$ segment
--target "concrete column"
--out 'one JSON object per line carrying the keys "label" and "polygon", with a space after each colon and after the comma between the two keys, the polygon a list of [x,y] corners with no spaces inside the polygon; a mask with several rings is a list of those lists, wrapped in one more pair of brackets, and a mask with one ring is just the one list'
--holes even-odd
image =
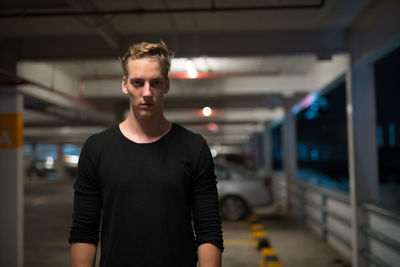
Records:
{"label": "concrete column", "polygon": [[359,64],[352,64],[349,61],[346,76],[347,119],[349,160],[349,168],[350,190],[352,217],[352,261],[354,267],[368,266],[368,264],[360,254],[360,249],[367,248],[368,244],[365,237],[360,230],[361,225],[366,224],[366,220],[361,209],[361,204],[367,202],[378,202],[379,198],[379,185],[377,153],[376,127],[375,88],[373,66],[371,63],[366,62]]}
{"label": "concrete column", "polygon": [[254,136],[255,149],[254,154],[255,158],[256,170],[263,169],[264,161],[264,143],[262,133],[255,133]]}
{"label": "concrete column", "polygon": [[57,180],[66,180],[68,179],[68,175],[65,169],[63,157],[64,157],[63,148],[64,147],[63,144],[57,144],[57,150],[56,169],[56,176]]}
{"label": "concrete column", "polygon": [[285,111],[282,127],[282,144],[283,156],[282,160],[284,173],[286,178],[286,200],[287,198],[286,208],[290,208],[290,185],[292,180],[296,179],[297,167],[297,157],[296,134],[296,125],[295,116],[291,110],[295,102],[292,98],[283,98],[283,103]]}
{"label": "concrete column", "polygon": [[251,169],[255,169],[257,165],[256,160],[256,149],[257,145],[256,141],[256,136],[257,135],[253,134],[250,139],[249,142],[249,146],[248,155],[247,153],[248,158],[246,163],[247,167]]}
{"label": "concrete column", "polygon": [[272,147],[272,140],[271,131],[269,127],[267,126],[265,130],[264,130],[262,134],[263,142],[263,148],[264,158],[263,167],[267,175],[271,175],[273,171],[272,164],[272,152],[273,154]]}
{"label": "concrete column", "polygon": [[398,11],[400,7],[400,1],[372,1],[370,5],[357,20],[356,19],[347,32],[348,45],[352,61],[348,63],[347,80],[347,108],[349,156],[349,165],[350,191],[352,214],[352,266],[359,267],[369,265],[360,254],[360,249],[368,248],[368,244],[359,230],[359,226],[367,223],[360,208],[360,204],[367,201],[377,202],[379,198],[379,191],[376,126],[376,109],[373,66],[374,62],[400,45],[400,21],[398,17]]}
{"label": "concrete column", "polygon": [[23,267],[23,147],[23,119],[22,115],[23,107],[23,97],[17,94],[16,88],[7,88],[1,87],[0,92],[0,192],[0,262],[0,266],[19,267]]}
{"label": "concrete column", "polygon": [[[23,267],[23,147],[23,120],[22,116],[23,108],[23,97],[18,95],[16,86],[10,85],[14,81],[0,76],[0,82],[4,82],[0,88],[0,266]],[[15,73],[18,56],[16,52],[18,44],[8,41],[0,40],[0,68]]]}

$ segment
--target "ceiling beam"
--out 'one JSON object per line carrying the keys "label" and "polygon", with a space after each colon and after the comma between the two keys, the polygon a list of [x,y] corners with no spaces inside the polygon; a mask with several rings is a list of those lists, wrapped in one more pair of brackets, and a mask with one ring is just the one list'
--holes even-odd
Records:
{"label": "ceiling beam", "polygon": [[[122,55],[130,44],[142,41],[153,41],[157,42],[161,39],[165,41],[170,48],[175,51],[178,57],[193,57],[201,55],[214,56],[256,56],[268,54],[289,54],[308,53],[315,54],[320,57],[326,58],[336,53],[347,51],[347,45],[344,30],[299,30],[295,31],[276,31],[254,32],[199,32],[195,44],[191,33],[151,34],[139,34],[121,36],[120,48],[113,48],[103,42],[99,42],[99,37],[79,36],[68,36],[46,37],[36,38],[32,37],[9,39],[3,40],[14,44],[19,52],[19,58],[36,60],[73,59],[114,58]],[[197,48],[195,54],[193,50],[194,44]],[[243,40],[246,40],[246,45],[243,45]]]}
{"label": "ceiling beam", "polygon": [[42,87],[34,85],[18,85],[18,92],[26,97],[24,105],[26,108],[44,112],[58,118],[71,121],[93,124],[100,124],[107,125],[115,119],[115,115],[111,112],[106,110],[101,107],[94,106],[93,103],[74,97],[48,90],[44,90]]}
{"label": "ceiling beam", "polygon": [[53,143],[84,143],[87,138],[91,135],[95,133],[99,132],[105,129],[105,127],[30,127],[24,129],[24,141],[27,142]]}
{"label": "ceiling beam", "polygon": [[[84,16],[80,16],[74,17],[82,22],[85,25],[94,29],[103,39],[111,48],[118,48],[120,44],[120,39],[117,33],[111,23],[103,16],[88,16],[82,15]],[[99,11],[95,4],[90,0],[64,0],[70,5],[80,11],[85,12],[95,12]]]}
{"label": "ceiling beam", "polygon": [[214,5],[211,6],[194,8],[195,7],[169,8],[157,8],[145,9],[143,8],[139,9],[137,8],[131,9],[93,10],[87,9],[80,11],[72,11],[68,10],[60,11],[48,11],[42,12],[38,11],[26,10],[6,12],[0,14],[0,18],[27,17],[52,17],[75,16],[103,16],[110,15],[114,16],[129,15],[163,14],[180,13],[207,13],[230,12],[235,12],[269,10],[288,10],[311,9],[321,9],[325,4],[325,0],[320,0],[319,3],[305,4],[268,5],[246,6],[224,6],[218,7]]}
{"label": "ceiling beam", "polygon": [[209,117],[202,117],[200,110],[195,110],[191,109],[187,110],[165,110],[165,116],[168,120],[182,124],[189,123],[193,124],[194,123],[222,122],[229,123],[241,123],[245,122],[252,123],[266,123],[273,120],[283,116],[284,111],[283,108],[268,109],[264,108],[237,108],[233,109],[228,109],[216,110],[213,116]]}
{"label": "ceiling beam", "polygon": [[[266,108],[273,109],[279,107],[283,105],[281,93],[271,93],[267,94],[236,95],[216,96],[208,95],[210,96],[197,96],[193,97],[185,96],[187,97],[177,96],[167,96],[164,101],[164,105],[166,109],[184,109],[195,108],[200,109],[206,106],[217,109],[232,108],[244,108],[248,107],[257,108]],[[297,93],[292,96],[297,102],[304,98],[308,93]]]}
{"label": "ceiling beam", "polygon": [[[89,136],[95,133],[105,130],[107,127],[28,127],[24,129],[24,141],[27,142],[54,143],[84,143]],[[214,145],[218,144],[223,145],[238,145],[247,141],[254,132],[252,131],[246,131],[214,134],[209,132],[200,131],[196,131],[197,127],[189,127],[189,129],[200,133],[207,141],[209,145]],[[254,130],[258,130],[256,126]]]}
{"label": "ceiling beam", "polygon": [[[292,95],[296,93],[311,93],[306,76],[296,75],[280,75],[278,76],[257,76],[235,77],[212,79],[170,80],[170,90],[165,98],[200,97],[210,97],[245,96],[267,94],[275,94]],[[121,93],[121,80],[92,80],[85,83],[84,92],[84,96],[88,98],[93,97],[114,97],[118,96],[125,99],[127,97]]]}
{"label": "ceiling beam", "polygon": [[255,132],[260,132],[264,130],[265,126],[264,124],[258,123],[251,123],[239,124],[232,123],[228,124],[213,124],[216,126],[212,127],[211,128],[209,124],[191,124],[187,125],[185,124],[181,125],[192,131],[203,135],[218,134],[251,134]]}
{"label": "ceiling beam", "polygon": [[207,141],[207,142],[210,146],[215,145],[221,144],[222,145],[239,145],[245,143],[250,139],[250,135],[248,134],[235,134],[237,135],[232,134],[230,135],[203,135],[203,136]]}
{"label": "ceiling beam", "polygon": [[[254,94],[250,95],[244,95],[234,96],[230,95],[224,96],[197,96],[193,97],[189,96],[181,97],[183,96],[168,96],[164,98],[164,106],[165,110],[172,109],[202,109],[205,105],[215,109],[234,108],[244,108],[248,107],[257,108],[265,108],[274,109],[283,105],[281,94]],[[129,99],[125,95],[122,97],[94,97],[86,98],[90,101],[109,110],[113,110],[117,107],[123,110],[129,109]],[[308,93],[297,93],[293,95],[294,102],[297,102],[304,98]]]}

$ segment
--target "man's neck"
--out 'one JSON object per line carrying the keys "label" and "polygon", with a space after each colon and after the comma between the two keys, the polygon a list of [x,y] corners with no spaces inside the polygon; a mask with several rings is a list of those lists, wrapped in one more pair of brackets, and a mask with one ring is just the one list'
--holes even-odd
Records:
{"label": "man's neck", "polygon": [[135,142],[140,143],[148,143],[155,142],[167,133],[168,133],[171,128],[172,124],[161,114],[157,117],[149,118],[137,118],[131,111],[126,120],[120,123],[120,129],[125,136],[129,139]]}

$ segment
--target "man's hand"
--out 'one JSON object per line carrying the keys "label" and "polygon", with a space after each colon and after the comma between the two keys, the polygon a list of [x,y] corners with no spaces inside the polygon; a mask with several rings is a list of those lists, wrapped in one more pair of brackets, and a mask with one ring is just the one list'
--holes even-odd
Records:
{"label": "man's hand", "polygon": [[198,247],[198,255],[199,263],[200,267],[221,267],[221,252],[219,248],[218,248],[214,245],[210,243],[204,243]]}
{"label": "man's hand", "polygon": [[71,247],[71,266],[74,267],[93,267],[95,263],[96,253],[96,247],[94,244],[86,243],[73,243]]}

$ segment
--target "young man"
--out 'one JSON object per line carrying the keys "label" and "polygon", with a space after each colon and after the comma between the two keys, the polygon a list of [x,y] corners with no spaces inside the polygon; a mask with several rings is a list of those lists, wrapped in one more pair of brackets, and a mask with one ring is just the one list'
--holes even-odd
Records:
{"label": "young man", "polygon": [[[122,90],[130,99],[130,111],[126,120],[115,126],[88,138],[81,152],[75,188],[73,222],[70,235],[72,267],[93,267],[99,238],[99,229],[101,220],[101,255],[100,266],[105,267],[131,266],[144,267],[195,267],[198,261],[201,267],[221,267],[221,255],[223,245],[213,161],[207,143],[202,137],[166,120],[163,113],[163,97],[169,90],[168,74],[172,55],[163,42],[159,43],[139,43],[131,46],[121,60],[124,75],[122,79]],[[192,225],[192,213],[193,217],[194,235]]]}

